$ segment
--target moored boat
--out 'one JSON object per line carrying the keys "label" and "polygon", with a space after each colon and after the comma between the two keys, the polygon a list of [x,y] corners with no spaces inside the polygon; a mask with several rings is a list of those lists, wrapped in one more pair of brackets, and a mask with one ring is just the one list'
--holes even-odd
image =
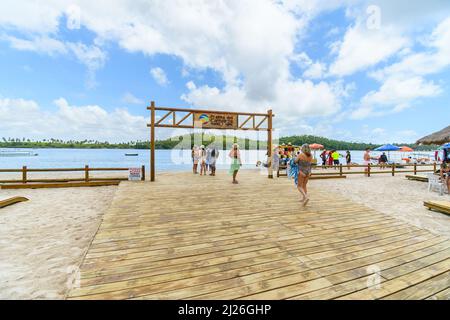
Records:
{"label": "moored boat", "polygon": [[36,153],[32,151],[20,151],[14,150],[8,151],[10,150],[1,150],[0,153],[0,157],[13,157],[32,156],[38,156],[38,153]]}

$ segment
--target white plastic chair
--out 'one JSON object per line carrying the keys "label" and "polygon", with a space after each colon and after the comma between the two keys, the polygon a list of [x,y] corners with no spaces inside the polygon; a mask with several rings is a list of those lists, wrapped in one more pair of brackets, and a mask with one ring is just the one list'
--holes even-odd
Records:
{"label": "white plastic chair", "polygon": [[446,185],[442,182],[440,181],[440,177],[434,174],[427,174],[428,178],[428,190],[429,192],[436,189],[438,190],[440,195],[442,196],[444,193],[444,189],[446,189]]}

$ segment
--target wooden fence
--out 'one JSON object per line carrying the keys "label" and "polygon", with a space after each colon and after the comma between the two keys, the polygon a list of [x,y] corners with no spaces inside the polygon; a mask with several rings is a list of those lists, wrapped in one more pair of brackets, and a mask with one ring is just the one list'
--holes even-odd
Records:
{"label": "wooden fence", "polygon": [[[130,168],[92,168],[87,165],[83,168],[47,168],[43,169],[31,168],[24,166],[20,169],[0,169],[0,173],[21,173],[21,179],[12,179],[0,180],[0,183],[46,183],[69,182],[84,182],[107,181],[128,180],[128,177],[93,177],[89,174],[92,172],[97,172],[104,171],[102,172],[123,171],[128,171]],[[44,178],[30,179],[29,176],[30,173],[46,173],[49,172],[82,172],[83,176],[79,178]],[[142,165],[141,170],[141,180],[144,181],[145,179],[145,167],[146,166]]]}
{"label": "wooden fence", "polygon": [[[397,164],[375,165],[370,164],[368,165],[349,165],[341,164],[339,165],[325,166],[326,169],[335,169],[336,172],[329,171],[325,172],[317,172],[317,170],[320,170],[321,166],[317,166],[313,167],[314,171],[311,176],[341,176],[351,174],[363,174],[369,176],[369,177],[374,174],[390,174],[394,176],[399,173],[412,173],[415,175],[420,172],[436,172],[437,168],[437,163],[431,164]],[[280,172],[282,170],[286,170],[286,166],[280,166],[276,176],[284,176],[287,175]],[[350,169],[353,168],[364,168],[364,171],[355,171]],[[423,167],[428,167],[428,169],[420,169]],[[373,170],[377,168],[380,168],[380,170]],[[403,168],[407,168],[406,170]]]}

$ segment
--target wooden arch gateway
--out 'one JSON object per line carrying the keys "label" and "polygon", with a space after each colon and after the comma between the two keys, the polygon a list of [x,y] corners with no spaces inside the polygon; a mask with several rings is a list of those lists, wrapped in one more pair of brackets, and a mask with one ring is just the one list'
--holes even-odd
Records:
{"label": "wooden arch gateway", "polygon": [[[268,170],[268,177],[273,179],[273,171],[271,163],[272,155],[272,119],[274,116],[271,109],[264,113],[230,112],[226,111],[204,110],[185,108],[157,107],[154,101],[151,101],[151,105],[146,108],[150,111],[150,124],[146,124],[150,129],[150,180],[155,182],[155,128],[160,127],[167,128],[208,129],[241,130],[267,131]],[[156,111],[162,111],[163,115],[156,121]],[[244,121],[241,121],[240,117],[244,117]]]}

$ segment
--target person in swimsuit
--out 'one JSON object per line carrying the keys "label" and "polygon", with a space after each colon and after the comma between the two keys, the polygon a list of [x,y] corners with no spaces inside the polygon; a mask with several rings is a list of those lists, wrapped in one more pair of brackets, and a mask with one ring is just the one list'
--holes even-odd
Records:
{"label": "person in swimsuit", "polygon": [[447,191],[449,195],[450,193],[450,160],[444,160],[441,165],[440,174],[442,182],[446,183],[447,187]]}
{"label": "person in swimsuit", "polygon": [[372,158],[370,156],[370,150],[368,147],[365,151],[363,158],[364,161],[363,162],[364,166],[367,166],[364,170],[365,170],[365,175],[369,176],[368,175],[368,164],[369,165]]}
{"label": "person in swimsuit", "polygon": [[233,175],[233,179],[232,183],[237,185],[238,181],[236,179],[237,174],[239,170],[242,165],[240,155],[239,146],[235,143],[232,148],[229,154],[229,156],[232,160],[231,167],[230,165],[229,173]]}
{"label": "person in swimsuit", "polygon": [[194,145],[191,153],[193,164],[193,173],[196,174],[197,174],[197,170],[199,159],[199,153],[198,146]]}
{"label": "person in swimsuit", "polygon": [[301,202],[305,207],[309,201],[309,197],[307,193],[307,184],[309,179],[311,175],[311,164],[313,159],[310,148],[308,144],[303,144],[301,148],[301,153],[296,157],[295,162],[298,167],[298,173],[297,188],[302,196]]}
{"label": "person in swimsuit", "polygon": [[206,175],[206,154],[207,156],[206,150],[204,145],[203,144],[200,148],[200,175]]}

